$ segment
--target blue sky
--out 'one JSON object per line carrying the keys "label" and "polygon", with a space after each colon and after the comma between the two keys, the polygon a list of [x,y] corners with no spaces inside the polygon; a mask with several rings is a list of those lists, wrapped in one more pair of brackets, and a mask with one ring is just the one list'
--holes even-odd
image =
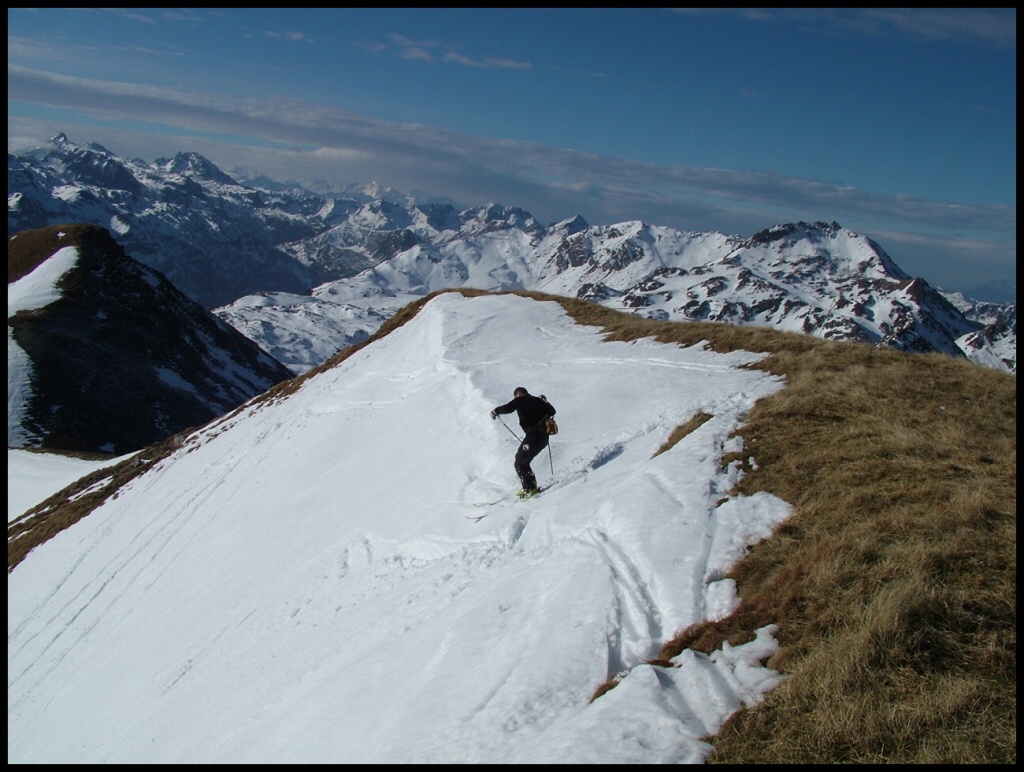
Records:
{"label": "blue sky", "polygon": [[677,10],[663,9],[8,9],[9,151],[37,145],[63,130],[74,143],[98,142],[119,155],[152,160],[182,151],[199,151],[227,171],[260,172],[278,180],[324,180],[337,188],[371,179],[405,192],[423,191],[467,206],[494,202],[527,209],[545,223],[580,214],[594,225],[640,219],[660,225],[745,235],[784,221],[832,219],[879,242],[903,269],[947,290],[969,291],[991,281],[1016,286],[1016,9]]}

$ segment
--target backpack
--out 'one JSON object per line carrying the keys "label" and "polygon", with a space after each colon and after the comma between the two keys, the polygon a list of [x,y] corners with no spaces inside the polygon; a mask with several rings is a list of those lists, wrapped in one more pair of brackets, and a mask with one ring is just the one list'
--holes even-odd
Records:
{"label": "backpack", "polygon": [[545,419],[544,424],[545,431],[547,435],[554,435],[558,433],[558,427],[556,422],[553,418],[549,418]]}

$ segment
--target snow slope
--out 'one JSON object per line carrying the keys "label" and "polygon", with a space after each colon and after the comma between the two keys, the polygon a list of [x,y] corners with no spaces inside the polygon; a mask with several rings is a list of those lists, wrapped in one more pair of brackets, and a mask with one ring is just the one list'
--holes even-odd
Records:
{"label": "snow slope", "polygon": [[[742,449],[731,436],[756,400],[783,387],[779,378],[744,367],[762,355],[642,342],[605,342],[597,329],[575,325],[558,304],[513,296],[464,297],[450,292],[433,299],[406,325],[301,383],[293,394],[258,400],[197,432],[84,519],[32,551],[8,578],[8,762],[13,763],[583,763],[702,762],[711,748],[702,740],[744,703],[753,704],[779,677],[760,664],[776,650],[771,626],[747,644],[706,656],[684,651],[669,669],[645,664],[675,632],[699,620],[727,615],[738,600],[725,570],[788,515],[791,506],[771,496],[728,497],[739,471],[719,465],[724,452]],[[555,404],[561,431],[533,466],[548,492],[517,503],[512,431],[487,415],[521,385]],[[701,410],[713,417],[667,452],[654,455],[672,430]],[[596,687],[618,675],[622,682],[591,703]]]}

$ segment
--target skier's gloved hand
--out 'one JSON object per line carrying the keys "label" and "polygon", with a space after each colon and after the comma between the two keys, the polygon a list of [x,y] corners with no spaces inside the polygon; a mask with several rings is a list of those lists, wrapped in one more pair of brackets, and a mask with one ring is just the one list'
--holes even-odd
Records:
{"label": "skier's gloved hand", "polygon": [[495,410],[491,410],[490,412],[490,416],[492,419],[492,420],[497,418],[497,414]]}

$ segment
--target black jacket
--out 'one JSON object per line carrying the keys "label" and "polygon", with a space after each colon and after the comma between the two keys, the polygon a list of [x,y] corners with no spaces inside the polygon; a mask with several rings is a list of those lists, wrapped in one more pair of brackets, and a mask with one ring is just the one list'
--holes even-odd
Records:
{"label": "black jacket", "polygon": [[520,426],[525,433],[546,433],[543,424],[546,419],[555,415],[556,411],[552,405],[536,396],[526,394],[515,398],[506,404],[494,409],[494,413],[502,415],[514,412],[518,414]]}

